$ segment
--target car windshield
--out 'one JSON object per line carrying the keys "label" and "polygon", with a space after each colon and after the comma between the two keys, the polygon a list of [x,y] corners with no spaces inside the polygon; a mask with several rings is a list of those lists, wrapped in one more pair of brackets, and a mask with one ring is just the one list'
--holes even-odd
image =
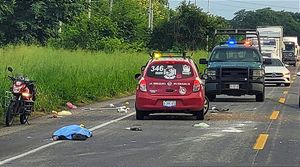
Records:
{"label": "car windshield", "polygon": [[245,48],[221,48],[213,51],[213,52],[210,59],[211,62],[261,62],[261,57],[257,50],[253,49]]}
{"label": "car windshield", "polygon": [[278,59],[270,59],[270,61],[271,63],[264,65],[267,66],[284,66],[282,62]]}
{"label": "car windshield", "polygon": [[193,76],[193,69],[189,64],[183,63],[172,64],[168,64],[161,62],[157,62],[150,65],[147,70],[147,76],[150,77],[160,79],[166,79],[170,80],[175,79],[180,79],[189,78]]}

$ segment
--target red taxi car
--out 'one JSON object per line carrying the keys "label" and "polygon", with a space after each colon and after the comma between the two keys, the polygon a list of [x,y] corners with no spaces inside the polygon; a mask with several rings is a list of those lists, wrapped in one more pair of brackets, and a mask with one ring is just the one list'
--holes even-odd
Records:
{"label": "red taxi car", "polygon": [[199,77],[198,69],[192,59],[188,57],[183,53],[179,56],[175,56],[171,53],[165,54],[155,52],[151,54],[153,58],[149,60],[142,73],[135,76],[140,80],[136,92],[136,102],[135,106],[136,112],[136,119],[141,120],[146,116],[152,113],[189,113],[195,115],[196,119],[203,120],[206,110],[205,105],[209,102],[205,100],[205,94],[204,87]]}

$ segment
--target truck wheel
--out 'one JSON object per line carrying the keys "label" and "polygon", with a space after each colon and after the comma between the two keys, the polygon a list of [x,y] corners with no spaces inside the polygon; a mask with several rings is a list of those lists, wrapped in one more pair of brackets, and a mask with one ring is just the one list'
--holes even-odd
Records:
{"label": "truck wheel", "polygon": [[296,64],[293,64],[294,67],[296,67]]}
{"label": "truck wheel", "polygon": [[264,102],[265,96],[265,91],[263,91],[263,92],[256,95],[256,102]]}
{"label": "truck wheel", "polygon": [[204,110],[203,109],[199,111],[197,111],[194,115],[196,116],[196,120],[204,120]]}
{"label": "truck wheel", "polygon": [[283,85],[287,86],[290,86],[290,83],[286,83]]}
{"label": "truck wheel", "polygon": [[208,94],[206,95],[209,100],[210,101],[214,101],[216,97],[216,95]]}

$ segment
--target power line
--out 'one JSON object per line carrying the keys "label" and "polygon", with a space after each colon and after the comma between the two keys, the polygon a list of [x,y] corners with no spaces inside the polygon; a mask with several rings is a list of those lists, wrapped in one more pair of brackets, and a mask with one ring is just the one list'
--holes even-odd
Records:
{"label": "power line", "polygon": [[249,2],[236,0],[230,0],[233,2],[243,3],[246,4],[250,4],[258,6],[267,6],[277,8],[281,8],[281,9],[285,8],[292,9],[297,9],[297,10],[300,8],[296,8],[284,6],[279,6],[275,5],[265,4],[253,2]]}

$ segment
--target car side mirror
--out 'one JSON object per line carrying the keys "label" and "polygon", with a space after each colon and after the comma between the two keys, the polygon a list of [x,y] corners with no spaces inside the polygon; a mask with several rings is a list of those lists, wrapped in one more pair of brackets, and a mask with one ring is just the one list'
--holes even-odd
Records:
{"label": "car side mirror", "polygon": [[199,62],[199,64],[208,64],[208,61],[205,59],[200,59]]}
{"label": "car side mirror", "polygon": [[141,74],[135,74],[135,79],[138,80],[140,78]]}
{"label": "car side mirror", "polygon": [[300,76],[300,72],[299,73],[298,71],[297,76]]}
{"label": "car side mirror", "polygon": [[272,64],[272,63],[271,59],[264,59],[263,64],[268,65]]}
{"label": "car side mirror", "polygon": [[8,71],[11,72],[13,72],[13,68],[12,67],[8,67]]}

